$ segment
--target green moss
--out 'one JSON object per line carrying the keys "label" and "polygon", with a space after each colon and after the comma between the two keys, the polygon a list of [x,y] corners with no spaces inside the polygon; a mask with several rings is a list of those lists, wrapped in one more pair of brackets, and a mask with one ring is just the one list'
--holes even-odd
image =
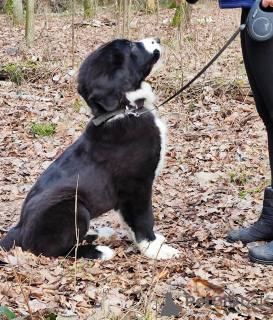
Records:
{"label": "green moss", "polygon": [[4,68],[10,80],[18,85],[21,85],[23,80],[27,80],[34,77],[38,71],[41,74],[47,75],[48,71],[44,68],[42,67],[41,63],[39,63],[35,61],[28,60],[27,62],[16,64],[14,63],[4,64]]}
{"label": "green moss", "polygon": [[191,14],[192,6],[187,3],[179,3],[179,5],[177,5],[175,13],[172,22],[174,26],[180,26],[184,27],[189,23],[191,18]]}
{"label": "green moss", "polygon": [[168,6],[169,9],[172,9],[177,7],[177,3],[175,2],[170,2]]}
{"label": "green moss", "polygon": [[5,14],[12,15],[13,11],[13,1],[11,0],[6,0],[6,2],[4,4],[3,11]]}
{"label": "green moss", "polygon": [[67,107],[74,109],[72,110],[75,112],[79,112],[81,108],[82,107],[86,106],[86,105],[85,101],[77,99]]}
{"label": "green moss", "polygon": [[35,134],[43,136],[50,136],[54,134],[56,129],[56,124],[48,122],[43,122],[39,123],[33,123],[31,127],[30,132],[33,134]]}
{"label": "green moss", "polygon": [[195,108],[195,104],[194,100],[191,100],[189,104],[188,110],[191,112],[193,112]]}
{"label": "green moss", "polygon": [[178,10],[177,9],[173,18],[173,25],[176,26],[180,25],[181,23],[180,18],[180,14]]}
{"label": "green moss", "polygon": [[187,41],[195,41],[195,39],[194,38],[190,36],[186,36],[185,39]]}
{"label": "green moss", "polygon": [[9,74],[10,80],[18,85],[21,85],[24,78],[24,74],[22,70],[18,65],[12,64],[10,66],[9,64],[6,68],[7,73]]}
{"label": "green moss", "polygon": [[248,179],[249,179],[249,177],[246,171],[244,170],[240,171],[242,172],[231,172],[230,175],[230,180],[231,182],[236,184],[239,185],[244,185],[246,184]]}

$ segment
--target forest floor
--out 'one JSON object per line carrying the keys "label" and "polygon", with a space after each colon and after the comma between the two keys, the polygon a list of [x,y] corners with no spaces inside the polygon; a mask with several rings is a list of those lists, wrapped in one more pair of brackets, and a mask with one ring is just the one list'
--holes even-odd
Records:
{"label": "forest floor", "polygon": [[[159,115],[168,124],[168,138],[165,165],[154,184],[153,203],[155,219],[155,231],[167,236],[166,242],[181,251],[181,258],[167,261],[155,261],[141,256],[133,244],[129,243],[113,211],[91,222],[91,226],[110,226],[117,232],[110,240],[98,239],[98,244],[106,244],[116,251],[116,256],[110,261],[89,261],[85,259],[37,257],[16,247],[9,254],[10,263],[0,266],[0,306],[6,307],[19,317],[26,320],[30,312],[32,319],[155,319],[165,303],[165,292],[172,291],[173,302],[183,309],[175,319],[271,319],[273,312],[273,267],[250,263],[248,259],[248,247],[258,244],[227,243],[224,239],[229,230],[248,226],[256,221],[261,211],[264,189],[270,182],[266,132],[257,114],[245,72],[238,37],[211,68],[183,95],[160,108]],[[0,207],[0,226],[1,238],[18,221],[21,207],[27,193],[40,175],[57,156],[80,136],[91,115],[86,105],[76,91],[76,70],[87,54],[104,43],[120,35],[113,11],[102,9],[93,20],[83,21],[81,14],[76,15],[75,44],[75,65],[72,69],[71,36],[71,16],[43,14],[36,17],[36,44],[30,48],[24,43],[24,27],[14,27],[6,15],[0,15],[0,64],[12,66],[12,78],[17,84],[7,79],[0,81],[0,148],[1,152]],[[132,40],[138,40],[151,36],[159,36],[164,47],[164,66],[148,79],[160,102],[167,98],[195,75],[220,48],[239,26],[240,10],[219,10],[215,1],[194,5],[190,26],[181,32],[170,24],[175,9],[160,9],[159,24],[154,13],[134,12],[131,24]],[[33,125],[42,122],[50,122],[55,133],[50,136],[43,136],[34,131]],[[226,300],[226,305],[219,303],[219,296]],[[2,261],[7,258],[6,252],[1,251]]]}

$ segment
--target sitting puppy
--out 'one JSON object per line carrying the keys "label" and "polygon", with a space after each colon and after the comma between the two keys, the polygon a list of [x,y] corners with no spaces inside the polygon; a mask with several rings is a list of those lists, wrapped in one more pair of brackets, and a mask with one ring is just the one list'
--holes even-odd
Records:
{"label": "sitting puppy", "polygon": [[[11,249],[14,244],[37,255],[53,256],[55,257],[65,255],[72,250],[76,243],[75,216],[80,241],[87,239],[87,244],[78,247],[78,256],[93,259],[99,258],[104,260],[112,258],[114,254],[111,248],[90,244],[96,237],[86,236],[89,229],[90,220],[112,209],[119,212],[132,240],[136,243],[140,251],[150,258],[166,259],[179,255],[179,251],[162,243],[165,237],[153,233],[154,218],[152,208],[152,187],[153,181],[163,161],[165,149],[165,126],[156,116],[153,105],[154,97],[150,85],[143,81],[161,61],[161,47],[159,38],[150,38],[137,42],[133,42],[123,39],[118,39],[105,44],[88,56],[79,70],[78,83],[78,90],[91,109],[94,116],[79,139],[62,153],[41,176],[28,194],[22,207],[19,223],[9,231],[5,238],[0,241],[0,246],[7,250]],[[77,209],[75,214],[75,197],[77,189]]]}

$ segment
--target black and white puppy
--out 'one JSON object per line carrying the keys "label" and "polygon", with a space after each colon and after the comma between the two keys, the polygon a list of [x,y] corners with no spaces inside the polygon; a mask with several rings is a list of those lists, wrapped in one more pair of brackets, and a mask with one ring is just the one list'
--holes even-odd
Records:
{"label": "black and white puppy", "polygon": [[[7,250],[11,249],[14,244],[37,255],[54,256],[66,255],[76,244],[76,227],[79,231],[79,241],[86,239],[88,243],[78,248],[78,257],[109,259],[115,255],[109,247],[92,245],[93,236],[86,236],[89,229],[90,220],[112,209],[118,211],[132,239],[143,254],[151,258],[166,259],[179,255],[179,251],[163,243],[164,237],[153,232],[154,219],[152,207],[152,187],[154,179],[163,161],[165,149],[165,126],[157,117],[153,109],[154,95],[149,84],[143,81],[161,61],[161,46],[158,38],[150,38],[137,42],[119,39],[107,43],[89,55],[83,63],[79,71],[78,82],[78,90],[91,109],[94,116],[79,139],[62,153],[41,176],[28,194],[23,205],[19,222],[0,242],[0,246]],[[75,215],[75,198],[77,188],[77,210]]]}

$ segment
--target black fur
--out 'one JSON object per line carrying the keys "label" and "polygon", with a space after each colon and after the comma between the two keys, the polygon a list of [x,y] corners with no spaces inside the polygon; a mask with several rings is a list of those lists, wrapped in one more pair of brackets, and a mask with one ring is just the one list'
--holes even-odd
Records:
{"label": "black fur", "polygon": [[[151,241],[155,239],[153,228],[154,221],[152,209],[152,186],[160,156],[161,144],[160,132],[155,123],[154,115],[149,111],[137,118],[131,115],[96,126],[90,121],[80,138],[60,155],[39,178],[28,194],[22,207],[20,221],[0,242],[0,246],[7,250],[11,249],[14,244],[37,255],[54,256],[65,255],[72,249],[76,242],[75,225],[75,200],[76,186],[78,181],[77,225],[79,229],[79,241],[85,238],[91,219],[97,217],[113,208],[120,211],[125,221],[133,230],[137,243],[144,239]],[[141,82],[145,79],[160,56],[159,50],[148,52],[141,42],[132,42],[122,39],[117,39],[101,47],[89,55],[80,68],[78,80],[78,90],[92,110],[94,116],[100,116],[105,113],[125,107],[129,103],[126,97],[126,92],[134,91],[140,88]],[[79,248],[79,256],[90,258],[101,258],[101,252],[93,245],[89,243]],[[88,242],[94,238],[87,237]]]}

